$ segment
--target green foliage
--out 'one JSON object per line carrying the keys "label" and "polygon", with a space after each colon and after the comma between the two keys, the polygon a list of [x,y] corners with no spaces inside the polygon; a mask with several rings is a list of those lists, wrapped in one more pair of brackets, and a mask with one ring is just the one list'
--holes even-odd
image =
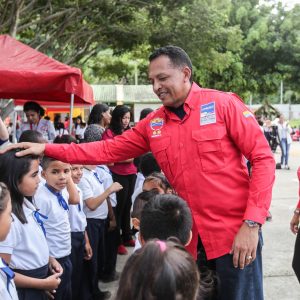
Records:
{"label": "green foliage", "polygon": [[299,104],[300,80],[300,5],[296,5],[291,11],[285,9],[274,1],[244,0],[125,0],[69,0],[65,1],[55,0],[20,0],[16,1],[0,0],[0,33],[8,33],[35,48],[65,63],[74,65],[83,69],[85,77],[92,83],[123,83],[134,84],[137,71],[139,84],[148,84],[147,74],[148,56],[154,48],[169,44],[174,44],[184,48],[190,56],[193,62],[194,79],[203,86],[218,89],[236,92],[248,101],[251,94],[254,102],[267,100],[271,103],[278,102],[280,81],[283,80],[286,92],[285,101]]}

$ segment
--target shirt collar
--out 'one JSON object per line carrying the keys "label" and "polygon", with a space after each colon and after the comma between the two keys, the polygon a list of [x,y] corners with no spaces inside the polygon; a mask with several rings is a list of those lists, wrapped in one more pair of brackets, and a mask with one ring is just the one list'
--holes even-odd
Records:
{"label": "shirt collar", "polygon": [[[184,102],[184,109],[187,115],[189,115],[189,110],[194,110],[195,108],[195,102],[194,97],[195,93],[198,93],[201,89],[194,81],[192,85],[186,100]],[[163,107],[163,110],[167,117],[168,116],[170,119],[175,114],[165,107]],[[177,115],[176,118],[178,118]]]}

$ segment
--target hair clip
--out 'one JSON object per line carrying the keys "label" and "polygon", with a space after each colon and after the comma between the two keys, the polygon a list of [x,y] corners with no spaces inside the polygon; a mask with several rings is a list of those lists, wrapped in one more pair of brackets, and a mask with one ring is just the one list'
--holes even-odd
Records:
{"label": "hair clip", "polygon": [[167,247],[165,242],[163,241],[158,240],[158,241],[155,242],[159,245],[161,252],[164,252],[165,251]]}

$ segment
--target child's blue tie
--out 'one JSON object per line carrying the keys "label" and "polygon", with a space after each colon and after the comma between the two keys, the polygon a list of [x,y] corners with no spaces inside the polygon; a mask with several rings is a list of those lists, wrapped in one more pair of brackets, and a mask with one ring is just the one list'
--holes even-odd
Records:
{"label": "child's blue tie", "polygon": [[103,184],[103,181],[101,181],[97,173],[95,172],[93,172],[93,173],[97,180],[100,184]]}
{"label": "child's blue tie", "polygon": [[64,210],[69,210],[69,209],[68,205],[60,192],[58,192],[54,191],[51,187],[46,184],[45,185],[51,193],[53,193],[57,198],[60,205],[61,206],[62,206]]}
{"label": "child's blue tie", "polygon": [[15,276],[15,273],[10,269],[5,261],[1,258],[2,262],[4,266],[5,267],[0,267],[1,270],[6,274],[7,280],[7,290],[10,295],[9,286],[9,285],[11,281]]}
{"label": "child's blue tie", "polygon": [[41,227],[44,234],[46,237],[46,232],[43,222],[41,218],[48,219],[48,217],[38,212],[38,210],[36,210],[35,212],[34,210],[34,214],[33,212],[35,218],[37,222],[40,226]]}

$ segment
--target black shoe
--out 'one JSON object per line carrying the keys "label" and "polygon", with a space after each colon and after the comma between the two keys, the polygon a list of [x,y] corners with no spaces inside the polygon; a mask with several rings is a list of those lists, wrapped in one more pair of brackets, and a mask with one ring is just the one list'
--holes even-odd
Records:
{"label": "black shoe", "polygon": [[120,276],[120,273],[119,272],[115,272],[112,274],[107,276],[103,275],[100,279],[103,283],[107,283],[119,280]]}
{"label": "black shoe", "polygon": [[109,299],[111,296],[111,292],[107,291],[100,291],[95,295],[94,295],[93,299],[96,300],[102,300]]}

